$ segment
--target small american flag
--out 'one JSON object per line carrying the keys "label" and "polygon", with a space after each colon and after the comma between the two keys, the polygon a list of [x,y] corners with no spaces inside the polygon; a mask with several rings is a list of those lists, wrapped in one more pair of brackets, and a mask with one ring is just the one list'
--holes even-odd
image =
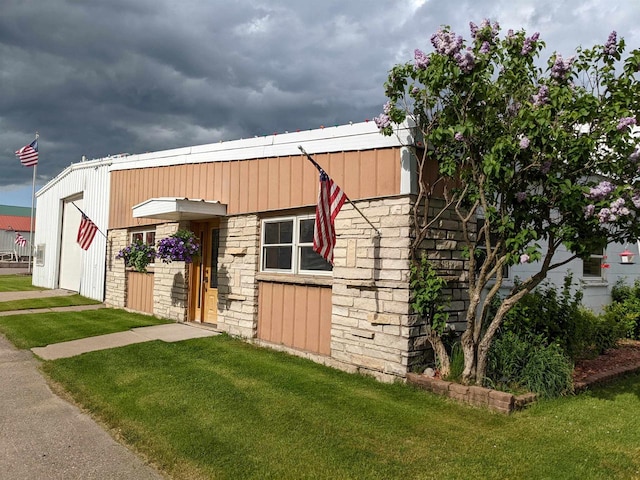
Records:
{"label": "small american flag", "polygon": [[16,232],[15,244],[20,247],[24,247],[27,245],[27,241],[20,233]]}
{"label": "small american flag", "polygon": [[90,246],[99,228],[82,212],[82,217],[79,228],[77,238],[77,242],[83,250],[87,250]]}
{"label": "small american flag", "polygon": [[29,167],[37,165],[38,161],[38,143],[37,139],[30,144],[21,148],[15,152],[21,162],[23,166]]}
{"label": "small american flag", "polygon": [[336,237],[334,225],[334,221],[347,198],[346,194],[340,188],[328,175],[321,167],[314,162],[320,173],[320,187],[316,212],[313,250],[322,256],[326,260],[333,265],[333,252],[336,242]]}

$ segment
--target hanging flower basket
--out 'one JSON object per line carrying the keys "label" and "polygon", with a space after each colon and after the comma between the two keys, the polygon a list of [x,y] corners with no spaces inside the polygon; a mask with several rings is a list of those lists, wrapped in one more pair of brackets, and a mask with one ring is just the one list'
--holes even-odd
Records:
{"label": "hanging flower basket", "polygon": [[187,263],[192,263],[194,258],[199,255],[200,245],[194,233],[187,230],[182,229],[170,236],[162,239],[158,242],[157,255],[165,263],[170,263],[173,261],[181,261]]}
{"label": "hanging flower basket", "polygon": [[140,240],[135,240],[132,244],[119,251],[116,257],[118,259],[124,259],[126,267],[132,268],[136,271],[143,273],[147,271],[147,266],[155,260],[156,252],[153,246],[144,243]]}

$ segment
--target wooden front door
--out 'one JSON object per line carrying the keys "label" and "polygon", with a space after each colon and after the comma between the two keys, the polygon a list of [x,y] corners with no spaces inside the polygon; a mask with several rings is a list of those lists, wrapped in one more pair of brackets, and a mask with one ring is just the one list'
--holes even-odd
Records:
{"label": "wooden front door", "polygon": [[218,267],[219,231],[217,220],[216,222],[204,222],[192,223],[192,229],[201,242],[201,256],[194,260],[191,279],[191,300],[190,311],[191,320],[197,322],[217,324],[218,296]]}

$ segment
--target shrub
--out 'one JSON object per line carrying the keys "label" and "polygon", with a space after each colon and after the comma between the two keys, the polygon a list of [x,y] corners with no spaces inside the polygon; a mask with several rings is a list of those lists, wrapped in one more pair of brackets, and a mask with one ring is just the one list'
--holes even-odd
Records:
{"label": "shrub", "polygon": [[621,279],[612,287],[612,304],[606,307],[604,314],[605,321],[611,325],[616,325],[621,337],[640,339],[640,280],[636,280],[633,286],[625,285]]}
{"label": "shrub", "polygon": [[582,291],[571,292],[572,278],[569,274],[565,279],[562,289],[558,290],[555,286],[548,283],[524,296],[518,304],[508,313],[502,327],[502,332],[513,332],[522,338],[530,336],[541,336],[548,344],[555,343],[570,359],[575,360],[589,353],[593,341],[594,327],[594,316],[581,306]]}
{"label": "shrub", "polygon": [[552,344],[547,345],[545,338],[541,335],[529,335],[522,337],[513,332],[506,332],[494,341],[489,353],[487,373],[488,381],[496,388],[509,390],[525,389],[546,398],[552,398],[572,392],[572,378],[573,364],[558,345]]}

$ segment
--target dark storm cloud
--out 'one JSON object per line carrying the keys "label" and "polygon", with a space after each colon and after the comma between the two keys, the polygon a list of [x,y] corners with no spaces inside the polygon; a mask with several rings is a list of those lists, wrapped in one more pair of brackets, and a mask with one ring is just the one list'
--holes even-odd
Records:
{"label": "dark storm cloud", "polygon": [[500,19],[507,28],[535,28],[561,46],[579,44],[586,34],[569,35],[572,29],[579,33],[583,24],[602,42],[613,22],[630,24],[637,7],[629,6],[618,11],[606,2],[571,2],[576,8],[569,8],[562,2],[543,1],[453,2],[410,0],[327,0],[320,2],[296,0],[240,0],[235,2],[184,0],[111,0],[107,2],[6,0],[0,16],[0,152],[5,167],[0,185],[31,183],[31,171],[21,167],[12,152],[31,141],[36,129],[40,134],[41,161],[37,172],[47,180],[72,162],[125,152],[135,153],[360,121],[378,114],[384,101],[383,84],[392,64],[411,60],[414,47],[429,49],[429,36],[440,24],[447,24],[467,36],[469,20],[480,21],[487,16]]}

